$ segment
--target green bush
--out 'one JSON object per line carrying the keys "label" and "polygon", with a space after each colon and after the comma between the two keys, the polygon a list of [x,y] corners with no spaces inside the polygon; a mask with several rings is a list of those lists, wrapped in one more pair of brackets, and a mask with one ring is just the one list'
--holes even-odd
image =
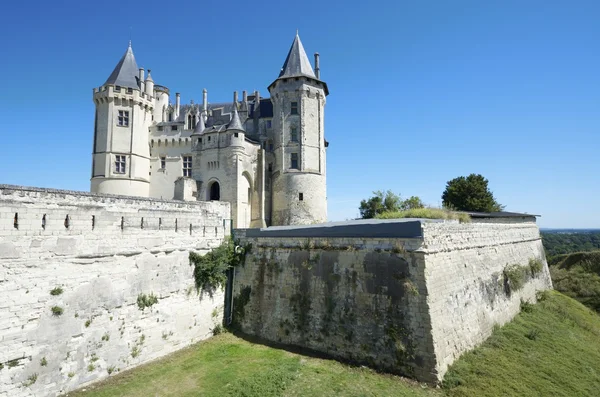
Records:
{"label": "green bush", "polygon": [[54,296],[61,295],[63,293],[63,289],[60,287],[54,287],[50,292],[50,294]]}
{"label": "green bush", "polygon": [[507,266],[504,270],[504,276],[506,281],[508,281],[509,291],[517,291],[521,289],[524,285],[526,281],[526,272],[525,268],[517,264]]}
{"label": "green bush", "polygon": [[470,216],[466,213],[449,211],[449,210],[437,208],[415,208],[402,211],[388,212],[381,213],[376,216],[377,219],[388,219],[411,218],[437,219],[452,220],[457,220],[462,223],[467,223],[471,222]]}
{"label": "green bush", "polygon": [[137,299],[137,303],[139,310],[143,310],[148,307],[150,307],[157,303],[158,303],[158,297],[157,297],[152,293],[148,295],[142,293],[138,295]]}
{"label": "green bush", "polygon": [[193,274],[196,288],[197,291],[203,290],[212,295],[215,290],[224,286],[227,280],[226,271],[230,268],[234,267],[242,263],[245,254],[249,247],[238,248],[236,253],[236,245],[232,238],[228,238],[219,246],[204,255],[193,252],[189,253],[190,266],[194,266],[194,270]]}
{"label": "green bush", "polygon": [[543,264],[540,260],[535,258],[531,258],[529,261],[529,265],[532,275],[536,275],[542,272],[543,268]]}
{"label": "green bush", "polygon": [[57,306],[53,306],[51,309],[53,315],[55,316],[59,316],[63,314],[64,310],[62,307]]}

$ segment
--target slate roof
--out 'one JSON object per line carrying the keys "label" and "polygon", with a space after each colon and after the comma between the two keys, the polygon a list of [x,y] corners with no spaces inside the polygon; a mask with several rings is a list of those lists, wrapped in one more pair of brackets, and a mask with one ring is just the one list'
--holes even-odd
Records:
{"label": "slate roof", "polygon": [[245,131],[245,130],[241,122],[236,106],[232,106],[233,110],[232,116],[227,128],[228,130]]}
{"label": "slate roof", "polygon": [[298,34],[297,33],[279,75],[279,78],[283,78],[303,76],[314,78],[316,78],[310,62],[308,58]]}
{"label": "slate roof", "polygon": [[138,83],[138,68],[132,49],[130,41],[127,50],[118,63],[113,71],[104,84],[105,85],[109,84],[129,88],[139,88]]}

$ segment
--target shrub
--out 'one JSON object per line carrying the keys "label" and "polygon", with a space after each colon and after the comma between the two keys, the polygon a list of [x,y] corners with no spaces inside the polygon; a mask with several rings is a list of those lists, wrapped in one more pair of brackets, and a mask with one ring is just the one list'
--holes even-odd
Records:
{"label": "shrub", "polygon": [[52,313],[54,316],[58,316],[62,315],[64,311],[62,307],[57,306],[53,306],[51,309]]}
{"label": "shrub", "polygon": [[191,251],[189,255],[190,266],[194,266],[194,271],[193,273],[196,291],[205,290],[211,295],[217,288],[223,287],[227,281],[226,271],[230,268],[234,267],[242,263],[245,254],[249,247],[241,248],[236,249],[236,245],[231,237],[224,240],[222,244],[204,255],[199,254]]}
{"label": "shrub", "polygon": [[54,296],[61,295],[63,293],[63,289],[60,287],[54,287],[50,292],[50,294]]}
{"label": "shrub", "polygon": [[525,335],[528,339],[533,340],[537,340],[539,336],[540,332],[538,329],[532,329]]}
{"label": "shrub", "polygon": [[535,306],[531,303],[527,301],[521,300],[520,307],[521,311],[526,313],[530,313],[533,311],[534,307]]}
{"label": "shrub", "polygon": [[89,319],[87,321],[86,319],[85,326],[86,328],[90,326],[92,321],[93,320]]}
{"label": "shrub", "polygon": [[115,366],[109,366],[107,369],[108,374],[111,375],[114,371],[115,370]]}
{"label": "shrub", "polygon": [[408,210],[382,213],[376,216],[377,219],[389,219],[412,218],[437,219],[452,220],[457,220],[462,223],[467,223],[471,222],[470,216],[466,213],[449,211],[449,210],[437,208],[415,208]]}
{"label": "shrub", "polygon": [[26,386],[27,387],[32,385],[37,381],[38,375],[36,372],[28,377],[26,382],[24,382],[24,386]]}
{"label": "shrub", "polygon": [[539,259],[533,258],[529,260],[529,265],[531,272],[533,276],[542,272],[543,268],[543,264],[542,263]]}
{"label": "shrub", "polygon": [[47,361],[46,357],[43,357],[40,362],[40,365],[43,366],[47,366]]}
{"label": "shrub", "polygon": [[131,356],[134,358],[135,358],[139,355],[141,351],[138,345],[136,345],[132,348],[131,352]]}
{"label": "shrub", "polygon": [[87,368],[88,372],[90,372],[94,371],[95,367],[93,364],[89,364]]}
{"label": "shrub", "polygon": [[507,266],[504,270],[504,275],[506,282],[507,280],[510,291],[515,291],[519,290],[524,286],[526,279],[526,274],[525,269],[517,264]]}
{"label": "shrub", "polygon": [[217,324],[212,330],[213,336],[216,336],[222,333],[223,331],[223,326],[222,328],[221,324]]}
{"label": "shrub", "polygon": [[150,307],[157,303],[158,303],[158,297],[157,297],[152,293],[148,295],[142,293],[138,295],[137,302],[138,308],[143,311],[146,307]]}

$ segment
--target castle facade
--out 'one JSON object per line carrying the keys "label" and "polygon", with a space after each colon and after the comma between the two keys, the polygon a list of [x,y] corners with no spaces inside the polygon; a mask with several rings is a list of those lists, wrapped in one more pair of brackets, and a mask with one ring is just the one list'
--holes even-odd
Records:
{"label": "castle facade", "polygon": [[270,98],[261,98],[259,91],[249,94],[244,90],[240,99],[235,91],[232,103],[209,103],[206,89],[201,104],[180,104],[180,93],[175,93],[175,104],[171,103],[170,89],[154,83],[151,72],[138,67],[130,44],[127,50],[105,83],[93,91],[95,113],[91,192],[145,197],[207,201],[219,200],[230,202],[234,228],[263,227],[269,225],[311,224],[327,221],[326,182],[326,148],[328,144],[324,137],[324,109],[329,88],[320,78],[319,55],[315,54],[314,70],[297,34],[279,75],[268,87]]}

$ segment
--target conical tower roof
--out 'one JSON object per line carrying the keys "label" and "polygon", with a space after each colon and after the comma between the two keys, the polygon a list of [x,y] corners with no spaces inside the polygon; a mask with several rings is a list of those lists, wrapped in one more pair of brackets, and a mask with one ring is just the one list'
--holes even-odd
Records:
{"label": "conical tower roof", "polygon": [[280,78],[303,76],[314,78],[316,77],[298,34],[297,32],[296,35],[279,75]]}
{"label": "conical tower roof", "polygon": [[237,103],[234,102],[233,105],[232,117],[230,122],[227,127],[227,130],[235,130],[244,132],[245,131],[240,119],[237,109]]}
{"label": "conical tower roof", "polygon": [[126,52],[124,54],[107,80],[103,85],[114,85],[131,88],[139,88],[137,80],[138,67],[134,56],[130,42]]}
{"label": "conical tower roof", "polygon": [[197,122],[193,132],[193,135],[201,134],[204,130],[205,129],[204,116],[203,112],[199,112],[199,118],[198,122]]}

